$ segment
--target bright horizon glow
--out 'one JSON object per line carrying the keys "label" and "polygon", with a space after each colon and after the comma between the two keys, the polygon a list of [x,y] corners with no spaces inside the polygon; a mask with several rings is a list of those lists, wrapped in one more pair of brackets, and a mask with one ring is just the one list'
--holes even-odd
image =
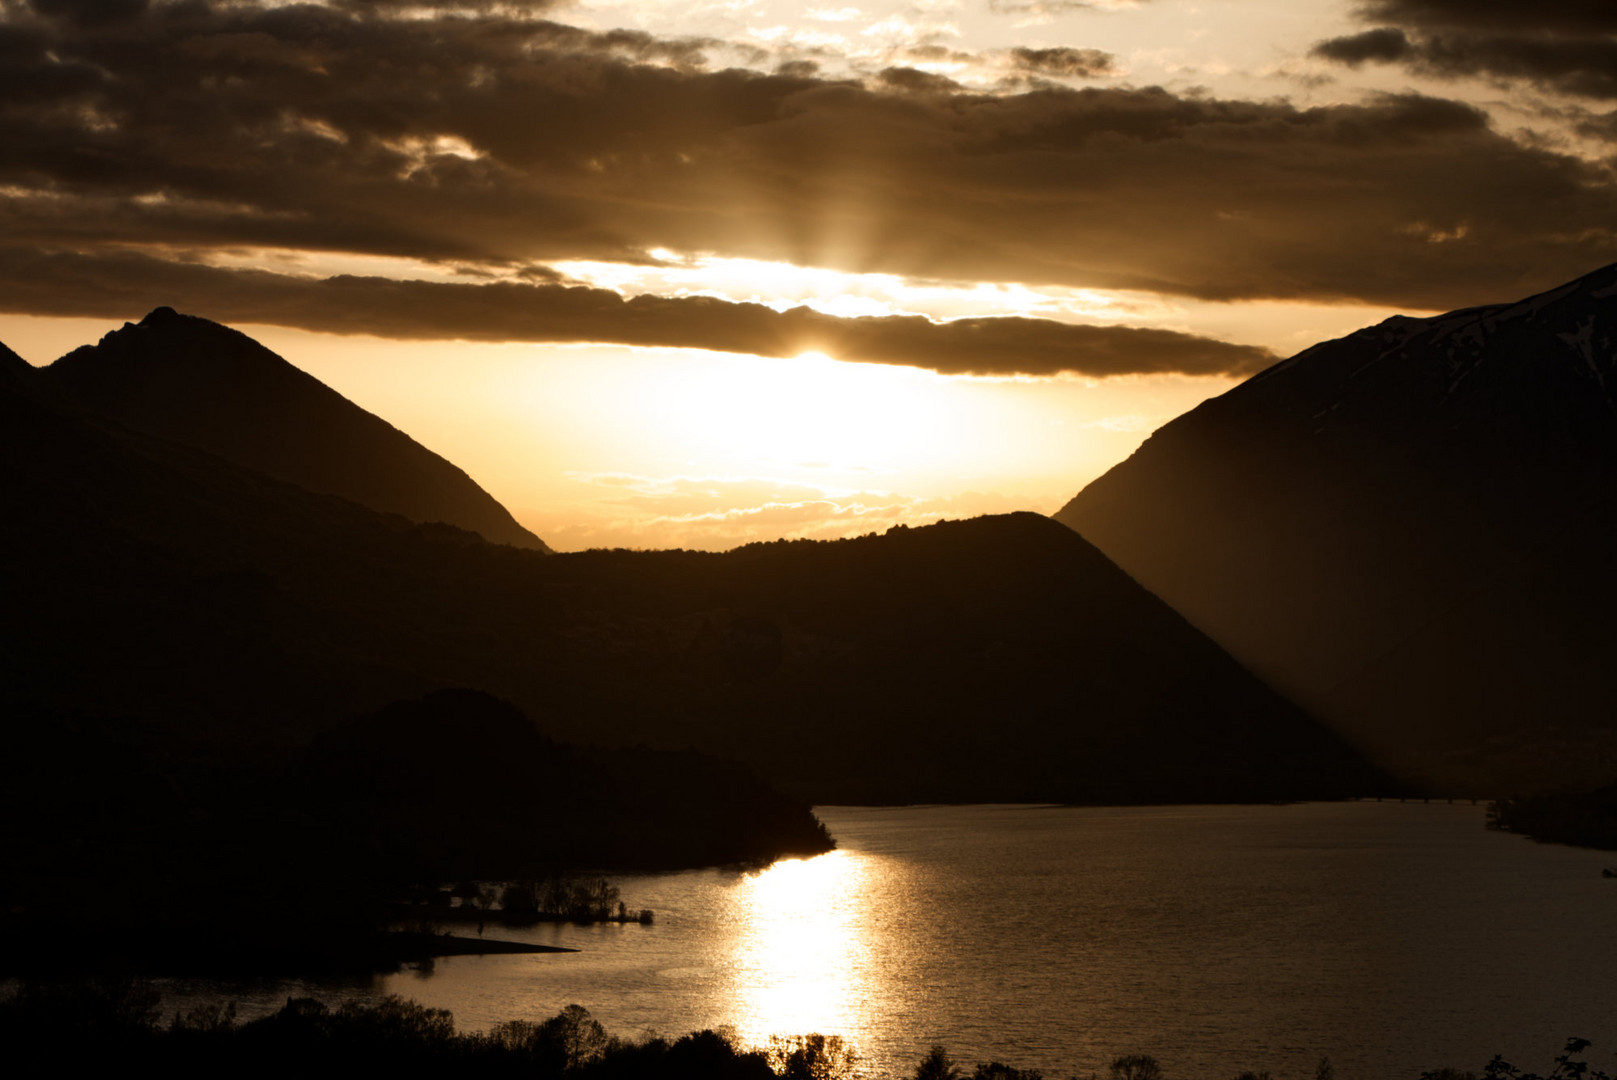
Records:
{"label": "bright horizon glow", "polygon": [[[1019,509],[1052,514],[1089,481],[1126,456],[1156,427],[1233,384],[1233,379],[1148,376],[1037,379],[952,376],[901,366],[845,363],[811,351],[787,360],[679,349],[390,340],[316,333],[262,325],[235,327],[462,468],[557,551],[604,547],[728,549],[752,541],[799,537],[826,539]],[[118,320],[0,317],[0,340],[39,365],[118,327]]]}
{"label": "bright horizon glow", "polygon": [[682,349],[388,341],[247,326],[245,332],[459,465],[551,546],[563,551],[605,546],[723,550],[751,541],[801,537],[827,539],[948,518],[1021,510],[1053,513],[1082,486],[1131,452],[1151,429],[1231,385],[1234,379],[1157,376],[1107,379],[976,379],[896,366],[846,363],[817,356],[777,359]]}

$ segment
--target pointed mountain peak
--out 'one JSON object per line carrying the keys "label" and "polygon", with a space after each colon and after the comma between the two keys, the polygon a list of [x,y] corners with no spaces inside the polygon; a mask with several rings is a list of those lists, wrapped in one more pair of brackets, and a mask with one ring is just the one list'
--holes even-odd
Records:
{"label": "pointed mountain peak", "polygon": [[362,505],[424,523],[443,522],[479,533],[489,541],[545,551],[549,549],[460,469],[238,330],[164,306],[104,336],[98,344],[76,349],[45,369],[48,378],[74,395],[86,407],[135,430],[204,449],[223,458],[314,491],[342,496]]}
{"label": "pointed mountain peak", "polygon": [[[73,351],[69,356],[100,348],[110,342],[127,343],[135,341],[149,342],[154,336],[164,339],[175,345],[182,341],[207,341],[216,348],[230,343],[239,354],[249,354],[290,366],[286,361],[247,335],[204,317],[181,313],[166,305],[155,308],[137,323],[125,322],[121,327],[106,334],[96,346],[85,346]],[[167,357],[170,361],[181,358]]]}

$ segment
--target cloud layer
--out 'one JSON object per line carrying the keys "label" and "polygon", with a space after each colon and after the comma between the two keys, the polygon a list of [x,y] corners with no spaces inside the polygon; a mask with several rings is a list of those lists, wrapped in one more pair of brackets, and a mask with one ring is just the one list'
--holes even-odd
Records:
{"label": "cloud layer", "polygon": [[936,323],[919,316],[840,318],[802,307],[786,310],[703,297],[623,297],[611,290],[546,283],[463,284],[352,276],[316,279],[253,270],[232,270],[130,254],[48,254],[0,248],[0,309],[19,313],[133,318],[164,304],[227,323],[263,323],[338,333],[366,333],[384,337],[547,342],[582,341],[699,348],[780,358],[815,350],[842,360],[908,365],[950,374],[1008,375],[1251,374],[1276,360],[1267,350],[1168,331],[1110,326],[1091,326],[1020,317],[973,318]]}
{"label": "cloud layer", "polygon": [[[905,68],[865,82],[707,67],[712,42],[577,30],[506,5],[359,3],[278,6],[130,0],[111,7],[60,0],[0,1],[0,237],[29,250],[102,256],[129,249],[267,247],[400,256],[507,269],[564,259],[645,261],[656,248],[942,279],[1148,290],[1211,299],[1291,298],[1441,308],[1519,294],[1617,259],[1617,192],[1609,166],[1510,140],[1465,104],[1409,94],[1314,108],[1140,88],[1039,86],[1021,93],[981,93]],[[1412,1],[1372,6],[1413,44],[1461,5]],[[1028,50],[1024,68],[1078,72],[1105,59],[1077,50]],[[1598,7],[1571,5],[1565,25],[1606,26]],[[1507,5],[1464,5],[1505,21]]]}
{"label": "cloud layer", "polygon": [[1528,4],[1513,0],[1374,0],[1359,9],[1363,19],[1386,24],[1365,32],[1319,42],[1313,54],[1352,66],[1368,62],[1400,62],[1421,73],[1443,77],[1482,76],[1508,80],[1522,80],[1554,93],[1599,100],[1617,100],[1617,6],[1605,0],[1564,0],[1551,4]]}

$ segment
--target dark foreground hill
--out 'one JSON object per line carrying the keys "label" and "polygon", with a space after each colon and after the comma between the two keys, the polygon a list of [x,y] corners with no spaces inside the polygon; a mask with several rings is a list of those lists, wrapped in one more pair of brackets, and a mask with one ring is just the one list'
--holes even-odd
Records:
{"label": "dark foreground hill", "polygon": [[46,377],[11,368],[0,373],[0,453],[8,510],[0,530],[7,603],[0,617],[9,713],[119,718],[230,746],[295,747],[355,715],[444,687],[476,687],[513,702],[552,736],[602,744],[721,751],[813,801],[1044,800],[1115,802],[1273,799],[1354,794],[1375,782],[1340,741],[1274,694],[1072,532],[1034,514],[978,519],[839,542],[759,544],[725,554],[600,552],[541,557],[446,526],[416,526],[95,420],[52,396]]}
{"label": "dark foreground hill", "polygon": [[1311,348],[1161,428],[1130,458],[1087,487],[1057,515],[1274,685],[1406,774],[1431,778],[1462,791],[1556,786],[1617,776],[1617,564],[1610,555],[1617,545],[1617,267],[1609,267],[1540,296],[1423,319],[1401,317]]}
{"label": "dark foreground hill", "polygon": [[142,320],[105,335],[99,343],[74,350],[45,369],[48,377],[74,394],[88,408],[129,428],[207,450],[234,462],[314,491],[339,495],[376,510],[397,513],[417,522],[443,522],[477,532],[490,541],[541,550],[548,549],[463,471],[241,333],[200,318],[159,307]]}

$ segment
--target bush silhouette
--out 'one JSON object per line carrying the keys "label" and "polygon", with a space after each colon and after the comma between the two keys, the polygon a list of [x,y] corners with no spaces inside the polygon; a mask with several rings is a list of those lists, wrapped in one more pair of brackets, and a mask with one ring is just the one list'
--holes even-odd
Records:
{"label": "bush silhouette", "polygon": [[1109,1067],[1110,1080],[1161,1080],[1162,1073],[1158,1062],[1149,1055],[1135,1054],[1116,1057]]}
{"label": "bush silhouette", "polygon": [[770,1067],[784,1080],[853,1080],[858,1059],[857,1051],[840,1036],[813,1033],[799,1036],[772,1036],[765,1052]]}
{"label": "bush silhouette", "polygon": [[985,1064],[977,1064],[972,1080],[1043,1080],[1042,1071],[1029,1069],[1023,1070],[996,1061]]}
{"label": "bush silhouette", "polygon": [[934,1044],[918,1065],[914,1075],[914,1080],[960,1080],[961,1072],[942,1045]]}

